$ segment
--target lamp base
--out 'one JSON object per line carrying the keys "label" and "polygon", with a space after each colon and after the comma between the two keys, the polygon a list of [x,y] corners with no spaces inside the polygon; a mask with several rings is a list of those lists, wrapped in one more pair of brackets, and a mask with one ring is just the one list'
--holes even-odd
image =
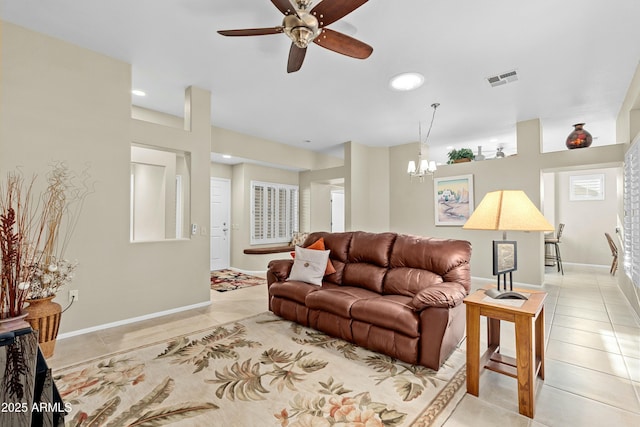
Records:
{"label": "lamp base", "polygon": [[[497,274],[497,290],[500,291],[501,287],[501,278],[502,276],[503,287],[505,292],[507,289],[507,272],[503,273]],[[512,274],[512,270],[508,272],[509,276],[509,290],[513,290]]]}
{"label": "lamp base", "polygon": [[505,291],[507,290],[502,291],[497,289],[491,289],[485,290],[485,295],[495,299],[518,299],[527,300],[527,297],[517,292],[513,291]]}

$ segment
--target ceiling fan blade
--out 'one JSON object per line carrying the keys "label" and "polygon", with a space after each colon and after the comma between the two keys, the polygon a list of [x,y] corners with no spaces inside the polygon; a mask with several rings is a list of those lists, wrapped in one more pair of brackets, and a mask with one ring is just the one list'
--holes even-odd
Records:
{"label": "ceiling fan blade", "polygon": [[290,73],[298,71],[301,67],[303,63],[306,54],[307,48],[300,48],[293,43],[291,45],[288,61],[287,68],[287,72]]}
{"label": "ceiling fan blade", "polygon": [[347,15],[368,1],[369,0],[347,0],[343,1],[322,1],[310,11],[318,19],[320,27],[327,26]]}
{"label": "ceiling fan blade", "polygon": [[292,13],[296,13],[295,9],[292,5],[289,0],[271,0],[272,3],[285,15],[287,15]]}
{"label": "ceiling fan blade", "polygon": [[372,47],[362,42],[347,35],[327,28],[323,28],[322,32],[313,42],[325,48],[344,55],[359,59],[365,59],[369,57],[373,51]]}
{"label": "ceiling fan blade", "polygon": [[226,36],[250,36],[269,35],[274,34],[283,33],[284,29],[281,25],[277,27],[263,28],[246,29],[228,30],[222,30],[216,31],[220,34]]}

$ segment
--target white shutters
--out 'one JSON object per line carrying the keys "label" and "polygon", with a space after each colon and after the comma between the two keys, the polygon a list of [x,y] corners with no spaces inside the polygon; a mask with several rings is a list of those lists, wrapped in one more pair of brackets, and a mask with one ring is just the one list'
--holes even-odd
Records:
{"label": "white shutters", "polygon": [[252,181],[251,186],[251,244],[286,243],[290,242],[292,233],[298,230],[298,186]]}
{"label": "white shutters", "polygon": [[570,201],[580,201],[603,200],[605,199],[605,174],[595,174],[593,175],[574,175],[570,176]]}
{"label": "white shutters", "polygon": [[265,223],[264,217],[265,191],[265,187],[252,184],[252,191],[251,195],[252,199],[251,204],[252,208],[251,213],[251,241],[266,239],[264,222]]}
{"label": "white shutters", "polygon": [[636,141],[627,152],[625,156],[624,171],[624,265],[626,272],[636,286],[640,287],[640,142]]}

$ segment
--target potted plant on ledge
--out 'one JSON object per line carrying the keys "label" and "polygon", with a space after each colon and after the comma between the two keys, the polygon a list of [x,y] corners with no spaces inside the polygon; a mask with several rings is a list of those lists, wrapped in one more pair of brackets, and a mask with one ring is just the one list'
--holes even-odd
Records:
{"label": "potted plant on ledge", "polygon": [[467,148],[463,148],[458,150],[456,149],[451,150],[448,154],[449,159],[448,164],[458,163],[463,162],[468,162],[474,159],[474,155],[471,149]]}

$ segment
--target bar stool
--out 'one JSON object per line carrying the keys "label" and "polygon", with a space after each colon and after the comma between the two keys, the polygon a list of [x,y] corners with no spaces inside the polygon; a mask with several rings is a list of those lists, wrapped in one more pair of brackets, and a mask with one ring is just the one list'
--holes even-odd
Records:
{"label": "bar stool", "polygon": [[[555,237],[551,236],[549,237],[545,237],[545,249],[546,245],[553,246],[554,250],[552,255],[545,255],[545,259],[546,258],[552,259],[556,262],[558,271],[564,275],[562,263],[559,246],[560,240],[565,224],[561,222],[558,226],[557,232]],[[545,254],[547,253],[546,249]]]}
{"label": "bar stool", "polygon": [[618,263],[618,250],[616,245],[613,240],[609,234],[605,232],[605,235],[609,244],[612,253],[613,259],[610,271],[610,274],[615,275],[617,269]]}

